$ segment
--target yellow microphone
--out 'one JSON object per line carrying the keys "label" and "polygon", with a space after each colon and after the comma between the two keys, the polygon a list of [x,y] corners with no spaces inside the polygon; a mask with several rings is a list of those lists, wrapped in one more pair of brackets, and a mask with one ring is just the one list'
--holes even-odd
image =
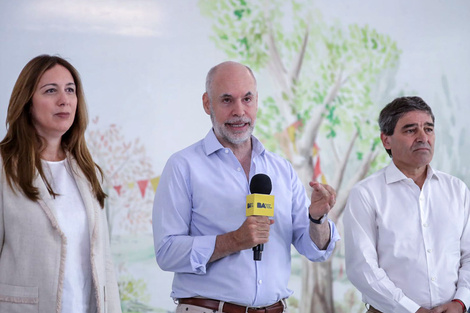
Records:
{"label": "yellow microphone", "polygon": [[[270,195],[272,188],[271,178],[265,174],[260,173],[253,176],[250,183],[250,190],[251,194],[247,195],[246,200],[246,216],[258,215],[259,216],[268,216],[270,217],[274,216],[274,196]],[[260,244],[253,248],[253,259],[257,261],[261,260],[262,252],[264,248],[264,244]]]}

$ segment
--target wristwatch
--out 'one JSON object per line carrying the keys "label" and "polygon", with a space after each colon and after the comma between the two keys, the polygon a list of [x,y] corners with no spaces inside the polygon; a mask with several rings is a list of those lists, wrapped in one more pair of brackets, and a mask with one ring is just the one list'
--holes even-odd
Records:
{"label": "wristwatch", "polygon": [[323,224],[327,219],[327,214],[325,214],[319,219],[314,219],[310,214],[309,212],[309,217],[310,221],[316,224]]}

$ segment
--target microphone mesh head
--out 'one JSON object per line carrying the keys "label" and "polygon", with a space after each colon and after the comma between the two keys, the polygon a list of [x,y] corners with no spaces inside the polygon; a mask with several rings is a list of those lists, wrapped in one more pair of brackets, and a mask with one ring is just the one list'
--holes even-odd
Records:
{"label": "microphone mesh head", "polygon": [[268,175],[259,173],[253,176],[250,183],[250,191],[253,195],[253,193],[260,194],[270,194],[272,189],[272,185],[270,177]]}

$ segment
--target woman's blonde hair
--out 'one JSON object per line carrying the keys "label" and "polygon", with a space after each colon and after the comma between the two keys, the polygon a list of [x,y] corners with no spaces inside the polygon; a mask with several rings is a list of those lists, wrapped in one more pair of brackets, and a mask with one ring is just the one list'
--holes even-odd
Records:
{"label": "woman's blonde hair", "polygon": [[40,79],[45,72],[57,65],[63,66],[71,73],[76,87],[77,107],[73,124],[63,136],[61,141],[63,149],[72,155],[76,160],[78,165],[91,185],[94,194],[103,209],[106,196],[102,188],[96,170],[103,176],[101,168],[94,162],[85,142],[85,132],[88,122],[88,115],[82,85],[78,71],[66,60],[58,56],[40,55],[28,62],[21,72],[14,86],[10,100],[6,118],[7,134],[0,143],[0,151],[3,161],[3,166],[9,186],[13,189],[13,185],[18,186],[29,199],[36,201],[40,198],[38,188],[32,184],[37,171],[44,181],[50,194],[56,196],[51,186],[45,177],[41,161],[40,154],[45,147],[44,142],[35,130],[30,113],[33,95]]}

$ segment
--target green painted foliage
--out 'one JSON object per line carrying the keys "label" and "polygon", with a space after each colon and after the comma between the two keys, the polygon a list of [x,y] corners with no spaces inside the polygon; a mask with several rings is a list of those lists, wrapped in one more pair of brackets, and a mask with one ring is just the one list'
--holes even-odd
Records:
{"label": "green painted foliage", "polygon": [[[302,171],[303,177],[312,177],[313,144],[320,152],[322,172],[326,177],[327,182],[334,181],[339,196],[346,188],[342,189],[361,178],[356,174],[371,173],[388,163],[389,159],[382,146],[377,121],[379,111],[385,104],[383,99],[388,99],[401,52],[392,38],[379,32],[367,25],[342,25],[337,22],[326,21],[310,1],[291,1],[279,0],[263,1],[199,0],[201,12],[213,22],[213,43],[230,58],[247,65],[257,72],[258,80],[271,84],[260,93],[256,133],[268,150],[275,151],[292,161],[296,170]],[[352,287],[339,302],[333,301],[336,312],[361,312],[363,306]],[[335,282],[348,283],[343,269],[332,271]],[[329,303],[331,295],[326,292],[320,302]],[[340,217],[344,203],[334,207]]]}
{"label": "green painted foliage", "polygon": [[[339,147],[343,146],[351,139],[347,136],[356,132],[360,134],[355,146],[354,159],[361,160],[365,153],[378,147],[374,140],[379,133],[376,121],[379,108],[383,103],[376,102],[384,97],[378,93],[380,83],[391,79],[387,70],[397,68],[400,52],[396,44],[388,35],[379,33],[368,25],[360,26],[355,24],[344,26],[338,23],[326,23],[319,12],[310,1],[289,1],[273,0],[269,2],[257,1],[199,0],[202,14],[213,20],[213,27],[215,35],[212,39],[218,48],[224,51],[228,57],[250,66],[255,70],[269,72],[269,78],[288,87],[274,88],[270,94],[260,95],[260,104],[256,132],[267,146],[284,155],[278,139],[273,135],[282,131],[292,123],[298,120],[304,125],[315,116],[316,112],[323,112],[319,122],[321,138],[336,141]],[[295,136],[296,140],[302,136],[303,127],[298,127]],[[277,64],[278,70],[273,71]]]}
{"label": "green painted foliage", "polygon": [[147,286],[145,282],[141,279],[135,279],[130,276],[120,277],[119,283],[118,283],[122,309],[123,313],[151,312],[155,312],[155,309],[144,303],[149,303],[150,296],[147,292]]}

